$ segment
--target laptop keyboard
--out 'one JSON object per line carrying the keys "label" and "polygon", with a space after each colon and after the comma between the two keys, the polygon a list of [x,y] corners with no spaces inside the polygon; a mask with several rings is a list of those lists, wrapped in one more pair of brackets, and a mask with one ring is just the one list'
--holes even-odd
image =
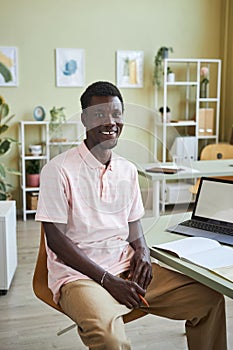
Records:
{"label": "laptop keyboard", "polygon": [[229,235],[233,236],[233,228],[224,226],[217,225],[199,221],[193,220],[188,220],[182,223],[183,226],[185,226],[200,229],[216,233],[220,233]]}

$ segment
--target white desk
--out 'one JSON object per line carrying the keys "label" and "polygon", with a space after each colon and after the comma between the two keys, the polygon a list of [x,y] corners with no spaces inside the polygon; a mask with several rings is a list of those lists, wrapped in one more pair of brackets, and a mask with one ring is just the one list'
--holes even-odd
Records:
{"label": "white desk", "polygon": [[172,241],[179,239],[185,238],[185,236],[180,235],[172,233],[166,231],[166,227],[170,226],[176,223],[184,220],[190,217],[191,213],[181,213],[183,214],[165,215],[161,216],[158,218],[148,218],[142,219],[142,223],[146,240],[151,252],[151,256],[157,259],[163,263],[210,287],[231,298],[233,298],[233,283],[205,269],[184,261],[169,254],[152,248],[153,245],[167,242]]}
{"label": "white desk", "polygon": [[[137,164],[138,173],[143,176],[152,181],[153,191],[152,208],[153,216],[158,217],[160,212],[159,207],[159,201],[160,195],[159,186],[161,181],[174,180],[193,179],[198,178],[204,176],[210,177],[215,176],[233,176],[233,159],[228,159],[224,160],[218,160],[196,161],[190,162],[188,170],[183,171],[181,170],[174,174],[170,174],[158,173],[147,172],[146,169],[159,166],[159,163]],[[171,164],[170,162],[166,164]],[[163,166],[166,167],[166,165]]]}

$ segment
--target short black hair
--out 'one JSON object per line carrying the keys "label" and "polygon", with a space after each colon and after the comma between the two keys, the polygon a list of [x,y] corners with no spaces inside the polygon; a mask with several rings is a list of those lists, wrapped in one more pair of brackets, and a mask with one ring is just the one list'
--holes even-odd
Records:
{"label": "short black hair", "polygon": [[124,102],[121,94],[118,88],[113,84],[109,82],[105,81],[98,81],[88,86],[84,92],[81,96],[80,100],[81,102],[82,110],[84,110],[90,106],[91,98],[94,96],[114,96],[118,97],[121,102],[122,106],[122,110],[124,111]]}

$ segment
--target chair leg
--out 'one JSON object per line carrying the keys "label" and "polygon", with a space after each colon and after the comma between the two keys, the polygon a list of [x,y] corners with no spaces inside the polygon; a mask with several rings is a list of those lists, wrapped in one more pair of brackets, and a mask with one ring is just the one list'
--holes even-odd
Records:
{"label": "chair leg", "polygon": [[57,332],[57,336],[59,336],[71,330],[77,326],[76,323],[73,323],[73,324]]}

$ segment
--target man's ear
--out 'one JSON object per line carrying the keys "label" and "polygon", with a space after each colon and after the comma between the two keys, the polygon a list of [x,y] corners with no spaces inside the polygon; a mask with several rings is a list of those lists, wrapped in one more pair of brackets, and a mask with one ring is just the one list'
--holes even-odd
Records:
{"label": "man's ear", "polygon": [[81,114],[81,119],[82,123],[84,126],[85,128],[87,124],[87,112],[85,111],[84,110]]}

